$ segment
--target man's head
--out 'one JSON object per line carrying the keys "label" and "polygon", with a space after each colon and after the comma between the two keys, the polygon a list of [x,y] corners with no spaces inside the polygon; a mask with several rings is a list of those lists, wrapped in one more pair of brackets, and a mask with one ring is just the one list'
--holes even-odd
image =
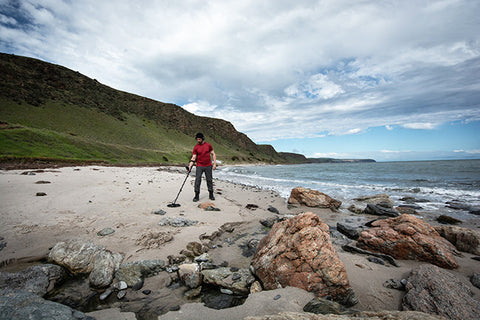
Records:
{"label": "man's head", "polygon": [[204,135],[202,134],[204,133],[200,133],[200,132],[196,134],[196,137],[195,137],[198,143],[202,143],[205,139]]}

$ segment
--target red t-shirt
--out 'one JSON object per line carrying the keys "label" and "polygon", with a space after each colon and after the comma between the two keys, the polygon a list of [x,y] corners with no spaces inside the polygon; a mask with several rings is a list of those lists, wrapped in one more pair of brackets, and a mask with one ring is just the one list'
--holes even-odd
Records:
{"label": "red t-shirt", "polygon": [[197,160],[197,166],[204,167],[210,166],[212,165],[211,160],[210,153],[213,149],[213,147],[207,142],[202,143],[204,144],[197,144],[194,146],[193,153],[197,155],[196,162]]}

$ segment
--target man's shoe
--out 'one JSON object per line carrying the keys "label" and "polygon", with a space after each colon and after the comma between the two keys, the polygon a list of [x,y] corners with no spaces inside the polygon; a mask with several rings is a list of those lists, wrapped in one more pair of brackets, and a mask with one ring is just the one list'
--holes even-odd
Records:
{"label": "man's shoe", "polygon": [[193,199],[193,202],[198,202],[199,200],[199,193],[197,192],[196,191],[195,196]]}
{"label": "man's shoe", "polygon": [[209,192],[209,199],[213,201],[214,199],[215,201],[215,198],[213,192]]}

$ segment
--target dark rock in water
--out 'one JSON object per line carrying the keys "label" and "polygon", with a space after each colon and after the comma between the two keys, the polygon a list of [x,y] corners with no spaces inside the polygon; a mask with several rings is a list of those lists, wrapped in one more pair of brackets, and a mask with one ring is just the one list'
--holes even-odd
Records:
{"label": "dark rock in water", "polygon": [[466,204],[457,200],[452,201],[446,202],[446,207],[456,210],[462,210],[467,211],[472,214],[479,215],[480,215],[480,207],[477,207]]}
{"label": "dark rock in water", "polygon": [[462,221],[458,219],[445,215],[440,215],[437,219],[436,218],[437,222],[444,224],[458,224],[462,223]]}
{"label": "dark rock in water", "polygon": [[38,192],[37,191],[36,196],[45,196],[48,195],[44,192]]}
{"label": "dark rock in water", "polygon": [[426,199],[419,199],[412,197],[407,196],[407,197],[400,198],[399,201],[403,201],[410,204],[419,203],[423,203],[430,202],[430,200]]}
{"label": "dark rock in water", "polygon": [[86,315],[82,312],[73,309],[63,304],[45,300],[33,293],[22,290],[2,290],[0,293],[0,314],[1,319],[51,319],[74,320],[95,320],[95,319]]}
{"label": "dark rock in water", "polygon": [[421,210],[424,208],[420,206],[415,204],[403,204],[398,207],[406,208],[410,208],[416,210]]}
{"label": "dark rock in water", "polygon": [[394,279],[388,279],[383,285],[388,288],[404,291],[405,289],[406,280],[404,279],[401,281]]}
{"label": "dark rock in water", "polygon": [[394,209],[396,210],[401,214],[405,214],[416,215],[417,213],[417,212],[414,208],[407,206],[399,206]]}
{"label": "dark rock in water", "polygon": [[453,320],[477,319],[480,312],[480,302],[473,297],[473,293],[468,286],[453,274],[436,266],[425,264],[413,270],[407,280],[406,287],[406,293],[402,301],[402,306],[403,310],[408,310],[424,312],[430,314],[435,314]]}
{"label": "dark rock in water", "polygon": [[369,203],[368,203],[366,208],[364,209],[363,213],[365,214],[378,215],[382,216],[383,215],[391,217],[396,217],[400,215],[401,214],[397,211],[393,209],[386,208],[375,204]]}
{"label": "dark rock in water", "polygon": [[337,315],[352,314],[359,311],[353,309],[349,309],[338,303],[321,297],[317,297],[308,302],[304,307],[303,311],[312,313],[317,314],[335,314]]}
{"label": "dark rock in water", "polygon": [[113,229],[108,227],[103,229],[96,234],[99,236],[106,236],[114,233],[116,231]]}
{"label": "dark rock in water", "polygon": [[337,230],[348,237],[349,238],[354,240],[358,239],[359,235],[357,228],[346,225],[338,222],[337,225]]}
{"label": "dark rock in water", "polygon": [[279,210],[272,206],[270,206],[266,209],[269,211],[277,214],[280,214]]}
{"label": "dark rock in water", "polygon": [[474,273],[470,279],[470,282],[476,287],[480,289],[480,273]]}
{"label": "dark rock in water", "polygon": [[50,264],[45,264],[43,265],[36,265],[15,273],[4,272],[0,272],[0,290],[13,289],[19,289],[34,293],[35,295],[44,296],[56,286],[67,280],[67,273],[61,266]]}

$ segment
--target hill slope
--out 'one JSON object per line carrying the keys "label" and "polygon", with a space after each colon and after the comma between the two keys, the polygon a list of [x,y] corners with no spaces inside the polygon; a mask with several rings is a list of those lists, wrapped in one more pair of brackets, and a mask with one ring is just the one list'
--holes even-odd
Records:
{"label": "hill slope", "polygon": [[281,163],[287,162],[269,145],[257,145],[244,134],[236,130],[230,122],[224,120],[197,116],[188,112],[177,105],[161,102],[113,89],[70,69],[30,58],[0,53],[0,150],[0,154],[3,159],[28,159],[45,158],[58,160],[99,161],[120,164],[135,164],[158,163],[180,164],[188,161],[195,141],[194,136],[196,132],[203,132],[214,146],[218,159],[226,163],[254,162]]}

